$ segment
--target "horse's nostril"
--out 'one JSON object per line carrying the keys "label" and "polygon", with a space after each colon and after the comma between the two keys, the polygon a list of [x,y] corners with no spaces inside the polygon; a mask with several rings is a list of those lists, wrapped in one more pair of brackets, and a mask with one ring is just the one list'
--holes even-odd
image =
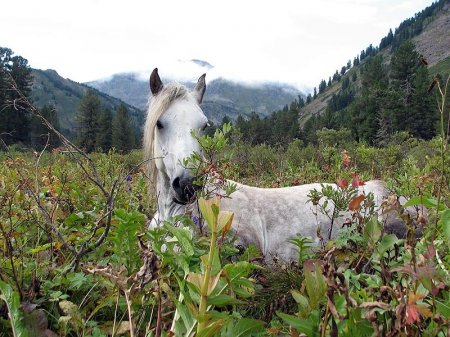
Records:
{"label": "horse's nostril", "polygon": [[178,177],[174,179],[172,183],[172,186],[176,192],[177,191],[180,189],[180,178]]}
{"label": "horse's nostril", "polygon": [[188,201],[192,199],[195,195],[195,193],[198,189],[193,184],[193,178],[191,177],[176,177],[172,182],[172,186],[180,201]]}

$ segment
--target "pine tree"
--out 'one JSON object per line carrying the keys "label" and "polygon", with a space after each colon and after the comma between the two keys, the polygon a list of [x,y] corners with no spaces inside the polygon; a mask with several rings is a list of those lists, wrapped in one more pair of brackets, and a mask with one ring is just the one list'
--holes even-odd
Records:
{"label": "pine tree", "polygon": [[28,98],[31,92],[32,79],[31,70],[26,59],[20,56],[13,56],[13,52],[9,49],[0,47],[0,133],[2,140],[7,144],[19,143],[30,144],[30,113],[18,105],[15,108],[11,103],[20,96],[11,89],[11,77],[16,84],[18,89]]}
{"label": "pine tree", "polygon": [[430,81],[428,70],[423,64],[416,71],[413,81],[413,87],[414,89],[412,99],[412,104],[409,122],[409,131],[413,136],[424,139],[430,139],[436,135],[436,125],[438,118],[438,113],[434,99],[428,92],[428,88]]}
{"label": "pine tree", "polygon": [[349,88],[350,82],[349,76],[347,76],[343,79],[341,87],[342,90],[347,90],[345,89]]}
{"label": "pine tree", "polygon": [[108,109],[104,109],[100,114],[98,120],[98,126],[96,136],[96,149],[103,152],[107,152],[111,149],[112,145],[112,120],[113,122],[112,112]]}
{"label": "pine tree", "polygon": [[383,64],[383,59],[380,53],[367,61],[362,77],[362,89],[361,96],[352,107],[353,124],[356,127],[358,140],[365,140],[371,144],[375,142],[377,131],[379,127],[377,118],[385,105],[385,98],[387,94],[388,82],[387,72]]}
{"label": "pine tree", "polygon": [[419,54],[415,50],[414,44],[410,41],[409,41],[402,44],[396,51],[392,57],[390,67],[391,65],[391,76],[392,82],[396,88],[401,89],[405,95],[405,99],[409,101],[411,97],[412,91],[411,89],[412,79],[419,64]]}
{"label": "pine tree", "polygon": [[235,123],[236,128],[241,132],[243,140],[244,139],[249,139],[249,126],[247,122],[242,115],[239,115]]}
{"label": "pine tree", "polygon": [[92,90],[88,90],[81,100],[78,114],[76,115],[77,129],[78,133],[77,138],[77,144],[87,152],[91,152],[95,150],[96,146],[96,137],[98,130],[98,121],[101,110],[101,105],[100,100],[96,94]]}
{"label": "pine tree", "polygon": [[366,54],[364,50],[362,50],[360,54],[360,61],[364,60],[366,58]]}
{"label": "pine tree", "polygon": [[392,118],[385,109],[381,108],[377,113],[376,119],[378,127],[375,138],[374,143],[381,147],[387,146],[390,140],[393,133]]}
{"label": "pine tree", "polygon": [[323,93],[325,90],[327,86],[327,85],[325,81],[326,80],[322,80],[319,85],[319,93]]}
{"label": "pine tree", "polygon": [[427,88],[429,83],[429,77],[427,69],[419,60],[419,55],[415,49],[414,45],[410,40],[399,46],[392,57],[391,64],[391,89],[393,98],[390,103],[395,119],[394,129],[398,131],[407,131],[416,137],[428,139],[434,136],[435,132],[435,123],[437,116],[431,97],[427,92]]}
{"label": "pine tree", "polygon": [[118,152],[122,153],[126,153],[133,149],[135,145],[135,138],[130,116],[129,117],[128,111],[125,105],[121,104],[118,108],[114,117],[112,124],[112,145]]}
{"label": "pine tree", "polygon": [[298,98],[298,105],[300,109],[304,107],[305,105],[305,101],[303,97],[299,95]]}
{"label": "pine tree", "polygon": [[291,102],[289,106],[289,112],[294,112],[298,111],[298,104],[297,100],[295,100]]}

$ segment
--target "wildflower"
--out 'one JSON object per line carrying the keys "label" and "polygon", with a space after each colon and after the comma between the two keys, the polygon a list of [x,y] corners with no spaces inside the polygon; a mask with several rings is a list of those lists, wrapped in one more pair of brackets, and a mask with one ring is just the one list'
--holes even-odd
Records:
{"label": "wildflower", "polygon": [[132,183],[132,177],[131,175],[127,175],[126,178],[126,187],[128,192],[131,192],[132,190],[131,181]]}
{"label": "wildflower", "polygon": [[194,224],[198,226],[200,222],[200,221],[199,217],[195,216],[196,215],[191,215],[191,219],[194,223]]}

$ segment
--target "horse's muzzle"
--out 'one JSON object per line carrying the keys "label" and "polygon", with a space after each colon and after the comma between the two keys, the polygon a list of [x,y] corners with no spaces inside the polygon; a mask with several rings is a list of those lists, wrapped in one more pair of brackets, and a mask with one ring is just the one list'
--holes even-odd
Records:
{"label": "horse's muzzle", "polygon": [[196,192],[202,188],[199,186],[194,184],[194,177],[176,177],[172,183],[172,187],[175,192],[176,196],[175,202],[182,204],[186,204],[195,200],[196,196]]}

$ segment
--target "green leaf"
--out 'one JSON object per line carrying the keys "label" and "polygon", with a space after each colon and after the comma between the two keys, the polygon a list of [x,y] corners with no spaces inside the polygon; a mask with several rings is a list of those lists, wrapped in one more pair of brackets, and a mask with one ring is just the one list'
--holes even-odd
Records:
{"label": "green leaf", "polygon": [[297,303],[299,308],[299,312],[300,316],[305,317],[311,310],[309,303],[307,298],[297,291],[295,290],[291,290],[291,293],[294,299]]}
{"label": "green leaf", "polygon": [[252,336],[256,333],[260,333],[264,331],[264,322],[258,320],[246,318],[240,318],[234,327],[232,336],[235,337]]}
{"label": "green leaf", "polygon": [[318,308],[320,302],[324,300],[324,296],[327,288],[324,277],[322,274],[320,265],[318,260],[308,260],[304,262],[304,267],[305,283],[307,292],[309,299],[309,304],[312,309]]}
{"label": "green leaf", "polygon": [[178,302],[176,305],[177,311],[178,311],[186,329],[187,330],[191,330],[197,323],[196,319],[194,317],[190,311],[188,310],[188,306],[184,304]]}
{"label": "green leaf", "polygon": [[211,323],[199,332],[198,333],[196,336],[199,337],[206,337],[215,336],[215,334],[222,326],[224,322],[222,321],[224,320],[218,320]]}
{"label": "green leaf", "polygon": [[176,237],[183,251],[187,256],[190,256],[194,255],[194,248],[192,242],[192,234],[188,228],[168,227],[169,231]]}
{"label": "green leaf", "polygon": [[53,243],[46,243],[46,244],[38,246],[30,250],[30,253],[33,254],[39,253],[39,252],[47,250],[51,248],[52,244]]}
{"label": "green leaf", "polygon": [[230,279],[236,278],[241,276],[245,276],[249,275],[250,272],[256,269],[263,269],[262,267],[248,262],[246,261],[238,261],[240,262],[230,263],[225,265],[224,268],[227,274]]}
{"label": "green leaf", "polygon": [[299,331],[300,332],[305,334],[309,337],[314,337],[318,336],[318,333],[319,329],[318,325],[308,320],[299,318],[298,317],[289,315],[281,312],[276,313],[283,321]]}
{"label": "green leaf", "polygon": [[[428,198],[420,196],[415,196],[408,200],[404,205],[405,208],[410,206],[423,205],[428,208],[437,208],[438,206],[438,202],[436,199],[432,198]],[[441,203],[438,210],[440,211],[444,209],[445,205]]]}
{"label": "green leaf", "polygon": [[448,303],[440,302],[440,301],[436,299],[435,301],[436,305],[436,309],[438,313],[439,313],[444,317],[450,317],[450,303],[446,302]]}
{"label": "green leaf", "polygon": [[441,214],[440,216],[439,225],[442,229],[445,237],[447,241],[450,241],[450,209],[445,209]]}
{"label": "green leaf", "polygon": [[382,225],[381,223],[376,216],[373,216],[368,223],[365,225],[364,230],[364,238],[368,241],[373,244],[377,242],[379,239],[382,233]]}
{"label": "green leaf", "polygon": [[198,201],[198,205],[203,218],[204,218],[209,228],[212,232],[216,224],[219,207],[219,199],[215,197],[210,199],[199,198]]}
{"label": "green leaf", "polygon": [[208,305],[211,305],[219,307],[229,305],[242,304],[246,303],[242,301],[237,299],[236,298],[229,295],[223,294],[218,294],[220,295],[212,296],[208,297],[207,301]]}
{"label": "green leaf", "polygon": [[76,273],[71,273],[67,274],[67,279],[69,283],[69,287],[73,288],[78,289],[78,290],[82,288],[82,286],[89,282],[90,284],[91,279],[87,277],[84,273],[80,272]]}
{"label": "green leaf", "polygon": [[13,288],[8,284],[0,280],[0,298],[5,302],[8,309],[8,315],[10,319],[14,337],[28,337],[28,332],[23,323],[23,315],[20,309],[20,303],[19,294],[13,290]]}
{"label": "green leaf", "polygon": [[[342,326],[338,326],[338,328],[344,330],[341,332],[348,332],[342,334],[342,336],[346,336],[350,337],[357,336],[373,336],[373,328],[370,322],[365,319],[361,308],[355,308],[349,311],[349,318],[341,322]],[[341,336],[340,332],[339,336]]]}
{"label": "green leaf", "polygon": [[84,219],[84,214],[81,212],[77,213],[73,213],[68,216],[64,221],[69,226],[75,223],[76,222]]}
{"label": "green leaf", "polygon": [[388,234],[390,235],[385,235],[383,236],[381,241],[377,247],[377,252],[379,257],[381,258],[384,254],[387,251],[394,247],[394,245],[398,242],[398,238],[394,235],[396,234]]}

